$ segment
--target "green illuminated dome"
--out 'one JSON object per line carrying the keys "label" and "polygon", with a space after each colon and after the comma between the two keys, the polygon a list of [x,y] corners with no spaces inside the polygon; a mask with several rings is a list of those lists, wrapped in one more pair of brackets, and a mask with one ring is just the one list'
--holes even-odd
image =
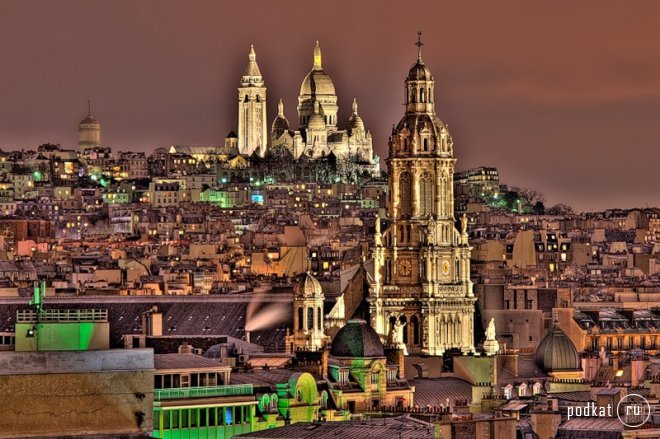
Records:
{"label": "green illuminated dome", "polygon": [[576,348],[570,339],[559,327],[556,322],[538,346],[535,358],[538,365],[541,369],[547,372],[555,371],[580,370],[580,359]]}
{"label": "green illuminated dome", "polygon": [[384,348],[377,333],[365,320],[357,319],[352,319],[337,333],[331,344],[330,355],[334,357],[353,357],[357,358],[384,357]]}

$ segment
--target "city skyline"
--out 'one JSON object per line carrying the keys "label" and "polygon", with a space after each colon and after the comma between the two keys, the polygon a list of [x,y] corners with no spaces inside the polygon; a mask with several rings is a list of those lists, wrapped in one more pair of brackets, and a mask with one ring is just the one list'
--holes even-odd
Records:
{"label": "city skyline", "polygon": [[[435,73],[439,116],[449,124],[456,141],[459,170],[481,165],[498,167],[506,184],[538,190],[548,197],[548,206],[562,201],[580,210],[659,205],[653,166],[660,157],[654,142],[660,131],[652,122],[660,103],[657,76],[660,65],[650,57],[655,47],[653,18],[659,7],[647,2],[596,9],[590,3],[571,8],[571,15],[554,6],[513,8],[513,3],[481,6],[488,13],[470,16],[467,8],[447,4],[402,23],[393,8],[372,16],[369,5],[354,5],[316,14],[312,10],[292,7],[270,10],[265,4],[252,8],[247,25],[231,16],[245,14],[239,4],[207,4],[192,12],[175,3],[90,5],[72,1],[52,5],[36,2],[40,7],[33,10],[23,2],[2,4],[0,57],[8,62],[0,75],[0,93],[6,100],[0,112],[0,147],[7,149],[34,148],[40,143],[51,142],[74,147],[77,121],[85,115],[87,99],[93,99],[93,112],[103,125],[103,143],[117,150],[151,151],[154,147],[181,144],[221,144],[225,135],[236,128],[236,91],[250,45],[254,43],[268,91],[268,126],[275,116],[277,100],[282,96],[287,117],[294,121],[297,90],[311,64],[314,41],[319,40],[324,51],[324,66],[338,86],[340,123],[348,120],[352,98],[358,97],[361,115],[374,136],[374,151],[382,157],[387,157],[387,139],[403,99],[403,76],[416,50],[413,44],[416,31],[423,30],[425,60]],[[279,24],[307,19],[311,13],[321,24],[303,29]],[[397,31],[377,36],[373,30],[391,27]],[[91,52],[98,56],[98,63],[89,62]],[[441,30],[435,23],[444,16]]]}
{"label": "city skyline", "polygon": [[153,1],[10,0],[0,6],[0,203],[0,438],[318,439],[322,437],[423,439],[660,437],[660,203],[657,180],[660,96],[656,4],[573,3],[485,2],[456,5],[421,2],[285,2]]}

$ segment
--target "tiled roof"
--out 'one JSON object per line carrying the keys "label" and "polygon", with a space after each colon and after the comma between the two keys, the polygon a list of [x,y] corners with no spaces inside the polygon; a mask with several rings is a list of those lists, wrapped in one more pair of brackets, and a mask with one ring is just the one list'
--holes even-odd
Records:
{"label": "tiled roof", "polygon": [[231,374],[230,378],[231,384],[252,384],[256,386],[269,386],[280,383],[286,383],[292,375],[297,372],[290,369],[270,369],[268,370],[260,370],[249,372],[236,372]]}
{"label": "tiled roof", "polygon": [[410,385],[415,387],[414,404],[420,407],[427,407],[425,406],[438,407],[441,405],[447,405],[447,398],[453,406],[455,401],[464,400],[471,400],[472,396],[472,387],[470,383],[459,378],[448,377],[446,378],[437,378],[433,379],[425,378],[417,378],[410,381]]}
{"label": "tiled roof", "polygon": [[[58,303],[46,302],[45,309],[107,309],[110,323],[110,348],[124,348],[123,335],[141,333],[142,315],[151,309],[156,302],[163,315],[163,335],[205,335],[209,336],[226,335],[242,339],[245,334],[244,330],[247,302],[229,302],[207,301],[203,296],[196,300],[189,298],[180,301],[175,296],[170,303],[160,298],[153,302],[121,300],[117,299],[101,300],[97,303],[75,303],[75,297],[68,303]],[[269,348],[279,347],[281,350],[284,345],[284,331],[267,330],[251,332],[251,342]],[[3,304],[0,308],[0,330],[14,326],[17,310],[27,308],[27,299],[25,305]],[[290,312],[282,316],[281,325],[292,327],[292,316]]]}
{"label": "tiled roof", "polygon": [[584,438],[603,439],[619,439],[623,430],[623,425],[618,418],[575,418],[562,423],[558,428],[556,439],[580,439]]}
{"label": "tiled roof", "polygon": [[361,439],[370,437],[375,438],[424,439],[434,439],[434,428],[432,424],[406,416],[401,417],[377,419],[358,421],[315,423],[298,423],[282,427],[244,434],[234,437],[241,438],[264,439],[268,438],[325,439]]}
{"label": "tiled roof", "polygon": [[154,366],[156,370],[189,369],[199,369],[203,368],[214,369],[223,369],[229,367],[223,365],[217,361],[211,360],[200,355],[184,353],[178,354],[154,354]]}
{"label": "tiled roof", "polygon": [[560,400],[575,402],[585,402],[592,401],[591,395],[591,391],[574,391],[572,392],[563,392],[553,393],[549,396],[556,398]]}

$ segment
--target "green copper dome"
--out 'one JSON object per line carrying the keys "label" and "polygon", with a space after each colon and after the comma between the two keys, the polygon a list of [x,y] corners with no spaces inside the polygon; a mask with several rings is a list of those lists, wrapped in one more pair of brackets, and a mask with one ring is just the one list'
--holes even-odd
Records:
{"label": "green copper dome", "polygon": [[384,348],[377,333],[365,320],[357,319],[352,319],[337,333],[331,344],[330,355],[334,357],[352,357],[359,358],[384,357]]}

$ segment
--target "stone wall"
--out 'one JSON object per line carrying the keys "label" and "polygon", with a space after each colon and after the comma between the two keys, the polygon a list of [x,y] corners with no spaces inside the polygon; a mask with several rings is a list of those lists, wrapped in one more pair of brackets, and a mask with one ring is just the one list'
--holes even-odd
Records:
{"label": "stone wall", "polygon": [[45,352],[18,353],[14,352],[0,352],[0,438],[21,437],[42,437],[60,435],[98,434],[114,435],[149,433],[152,428],[153,402],[153,351],[144,349],[127,351]]}

